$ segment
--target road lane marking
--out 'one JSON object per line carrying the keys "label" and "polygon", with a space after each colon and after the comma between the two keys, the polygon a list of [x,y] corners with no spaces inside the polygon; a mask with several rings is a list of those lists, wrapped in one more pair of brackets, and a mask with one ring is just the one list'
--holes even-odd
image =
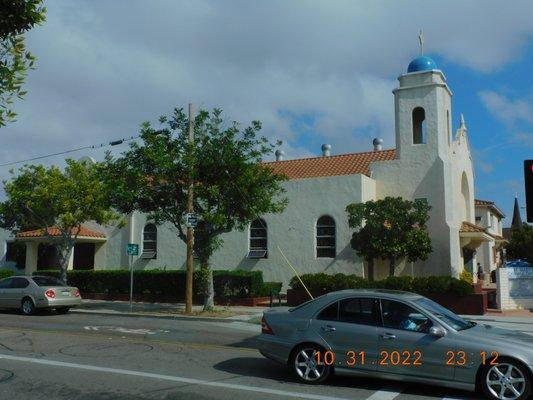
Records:
{"label": "road lane marking", "polygon": [[366,399],[367,400],[391,400],[395,398],[396,396],[400,395],[402,391],[403,390],[399,388],[399,386],[388,385],[379,389]]}
{"label": "road lane marking", "polygon": [[94,331],[106,330],[108,331],[132,334],[147,335],[154,335],[158,333],[170,333],[170,330],[165,330],[157,329],[159,330],[141,329],[136,329],[120,327],[108,326],[85,326],[83,330]]}
{"label": "road lane marking", "polygon": [[183,377],[157,374],[139,371],[119,369],[58,361],[0,354],[0,359],[50,366],[52,366],[98,372],[109,373],[146,378],[191,384],[195,385],[222,388],[259,393],[305,399],[320,400],[350,400],[345,398],[326,396],[266,388],[215,381],[209,381]]}

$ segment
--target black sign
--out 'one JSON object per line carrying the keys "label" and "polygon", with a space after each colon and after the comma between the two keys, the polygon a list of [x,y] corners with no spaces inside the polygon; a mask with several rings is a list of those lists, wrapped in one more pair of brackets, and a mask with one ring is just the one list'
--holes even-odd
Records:
{"label": "black sign", "polygon": [[533,222],[533,160],[524,160],[524,172],[525,188],[526,208],[527,222]]}

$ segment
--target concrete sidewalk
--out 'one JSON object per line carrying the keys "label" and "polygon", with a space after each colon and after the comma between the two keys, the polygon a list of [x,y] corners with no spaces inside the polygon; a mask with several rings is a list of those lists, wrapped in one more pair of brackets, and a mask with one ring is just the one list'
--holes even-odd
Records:
{"label": "concrete sidewalk", "polygon": [[257,323],[257,321],[268,307],[221,306],[215,306],[215,311],[203,313],[203,306],[197,305],[193,305],[193,315],[184,315],[185,303],[153,303],[133,302],[130,309],[130,302],[118,301],[88,300],[84,299],[81,306],[71,309],[71,312],[104,315],[116,315],[136,317],[149,317],[171,319],[187,319],[211,321],[235,321],[252,322]]}
{"label": "concrete sidewalk", "polygon": [[[150,303],[134,302],[131,310],[129,302],[119,301],[87,300],[83,300],[80,307],[72,309],[71,312],[110,315],[163,318],[168,319],[190,319],[210,321],[224,321],[228,322],[235,321],[252,322],[257,323],[264,311],[270,309],[266,307],[224,306],[216,306],[213,313],[202,313],[203,306],[197,305],[193,306],[193,315],[184,315],[185,303]],[[526,310],[517,310],[483,315],[461,315],[465,318],[476,322],[489,324],[510,329],[533,332],[533,313]]]}

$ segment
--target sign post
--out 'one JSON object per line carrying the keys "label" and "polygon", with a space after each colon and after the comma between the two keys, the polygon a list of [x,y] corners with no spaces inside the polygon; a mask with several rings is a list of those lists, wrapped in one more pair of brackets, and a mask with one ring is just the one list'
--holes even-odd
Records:
{"label": "sign post", "polygon": [[130,307],[130,311],[132,311],[132,307],[133,285],[133,256],[138,256],[139,250],[139,244],[129,243],[128,242],[126,250],[128,256],[129,256],[130,278],[130,295],[129,299]]}

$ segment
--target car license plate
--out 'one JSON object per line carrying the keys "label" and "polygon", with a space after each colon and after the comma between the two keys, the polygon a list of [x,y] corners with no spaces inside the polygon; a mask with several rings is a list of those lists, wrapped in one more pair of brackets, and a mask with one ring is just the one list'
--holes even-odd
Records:
{"label": "car license plate", "polygon": [[62,294],[65,295],[69,296],[72,294],[68,291],[62,291]]}

